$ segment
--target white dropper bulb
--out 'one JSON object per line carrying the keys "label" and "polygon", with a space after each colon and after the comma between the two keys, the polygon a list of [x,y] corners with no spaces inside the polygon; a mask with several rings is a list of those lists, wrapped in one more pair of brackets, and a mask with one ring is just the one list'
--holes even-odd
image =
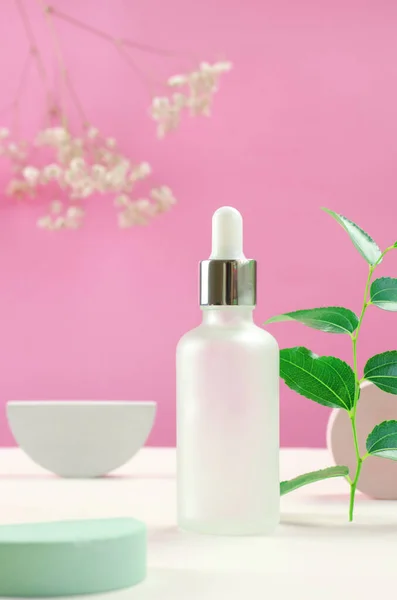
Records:
{"label": "white dropper bulb", "polygon": [[244,259],[243,246],[243,221],[240,212],[234,208],[226,206],[220,208],[213,213],[212,224],[212,251],[209,259]]}

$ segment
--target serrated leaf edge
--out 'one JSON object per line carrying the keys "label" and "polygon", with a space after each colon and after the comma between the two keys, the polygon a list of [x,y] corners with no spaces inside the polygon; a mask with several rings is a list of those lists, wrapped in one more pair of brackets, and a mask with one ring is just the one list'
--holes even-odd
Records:
{"label": "serrated leaf edge", "polygon": [[[321,211],[322,210],[334,218],[346,232],[349,236],[353,244],[366,261],[371,265],[380,264],[381,261],[379,260],[382,255],[382,253],[378,245],[372,237],[364,230],[358,225],[343,215],[325,207],[321,207]],[[368,259],[357,246],[353,238],[344,226],[343,221],[344,220],[354,227],[358,229],[367,239],[370,242],[375,246],[379,253],[379,255],[375,261],[373,262]],[[342,222],[339,221],[342,220]]]}
{"label": "serrated leaf edge", "polygon": [[[302,349],[314,359],[323,359],[330,358],[338,361],[346,366],[351,369],[351,366],[340,358],[333,356],[320,356],[312,352],[311,350],[301,346],[287,348],[280,350],[280,363],[281,361],[281,352],[284,350],[298,350]],[[329,389],[338,399],[342,401],[343,407],[339,404],[333,405],[338,408],[343,408],[348,411],[351,410],[335,392],[327,385],[321,380],[317,377],[313,376],[316,380]],[[297,394],[306,398],[308,397],[296,390],[294,390]],[[290,361],[285,361],[293,365],[297,366]],[[344,379],[343,382],[347,390],[347,388]],[[334,367],[329,366],[335,371]],[[340,378],[341,378],[337,371],[336,372]]]}
{"label": "serrated leaf edge", "polygon": [[[384,292],[389,290],[396,291],[397,289],[397,278],[387,277],[382,277],[374,280],[371,285],[370,292],[371,303],[376,305],[377,303],[374,299],[377,295]],[[390,288],[386,288],[379,290],[373,294],[372,291],[374,285],[380,281],[392,281],[396,283],[396,285],[395,286]],[[393,303],[397,302],[395,301],[397,300],[392,301],[386,300],[380,300],[382,301],[377,301],[383,304],[388,302]]]}
{"label": "serrated leaf edge", "polygon": [[[386,420],[376,425],[370,433],[368,434],[366,442],[366,447],[368,454],[373,456],[376,452],[375,450],[374,454],[368,447],[368,439],[375,434],[377,430],[386,424],[392,423],[397,425],[397,420],[390,419],[392,420]],[[394,434],[388,434],[381,437],[376,440],[376,441],[373,445],[386,438],[390,435],[396,435],[397,433],[396,431]],[[397,450],[396,448],[382,448],[378,451],[393,450]]]}
{"label": "serrated leaf edge", "polygon": [[[370,372],[366,372],[366,367],[370,361],[380,356],[387,356],[393,354],[396,358],[397,359],[397,350],[390,350],[375,355],[371,357],[367,360],[366,364],[364,367],[364,378],[368,380],[368,373],[370,373],[375,369],[376,369],[387,366],[392,364],[396,364],[397,360],[392,362],[388,363],[384,363],[375,367],[371,368]],[[376,376],[380,378],[384,377],[391,378],[396,378],[392,376]]]}
{"label": "serrated leaf edge", "polygon": [[277,315],[268,319],[264,323],[264,325],[274,323],[276,319],[283,317],[287,317],[294,321],[299,322],[299,319],[294,319],[293,315],[297,313],[315,311],[320,309],[332,311],[332,309],[342,309],[347,311],[356,318],[357,322],[355,329],[351,333],[351,331],[339,325],[336,325],[323,319],[313,319],[320,322],[324,322],[339,328],[344,331],[350,336],[356,330],[358,323],[358,318],[356,314],[350,309],[345,307],[339,306],[321,306],[317,307],[308,309],[298,309],[294,311],[291,311]]}

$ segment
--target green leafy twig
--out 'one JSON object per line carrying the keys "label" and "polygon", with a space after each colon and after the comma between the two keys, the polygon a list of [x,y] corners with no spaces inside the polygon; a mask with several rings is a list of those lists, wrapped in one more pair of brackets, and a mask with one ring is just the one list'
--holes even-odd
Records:
{"label": "green leafy twig", "polygon": [[371,381],[385,392],[397,394],[397,351],[384,352],[369,359],[364,368],[364,376],[359,378],[357,359],[357,345],[360,331],[367,308],[372,305],[384,310],[397,311],[397,278],[382,278],[372,281],[373,273],[386,254],[397,247],[397,242],[382,252],[372,238],[357,225],[348,219],[328,209],[323,209],[335,219],[347,232],[356,248],[370,266],[364,292],[364,298],[359,317],[349,309],[342,307],[324,307],[294,311],[270,318],[266,323],[271,323],[294,320],[324,332],[349,335],[352,341],[353,361],[353,368],[339,358],[318,356],[306,348],[300,347],[283,349],[280,353],[280,376],[292,390],[320,404],[330,407],[346,410],[350,418],[356,458],[356,468],[354,477],[348,475],[346,467],[333,467],[342,471],[338,474],[330,475],[334,471],[327,469],[307,474],[281,484],[280,493],[286,493],[309,483],[334,476],[344,475],[350,486],[349,521],[353,521],[355,495],[364,460],[371,455],[397,460],[397,421],[386,421],[376,426],[367,438],[365,454],[361,454],[358,442],[356,419],[357,410],[360,394],[360,384],[365,380]]}

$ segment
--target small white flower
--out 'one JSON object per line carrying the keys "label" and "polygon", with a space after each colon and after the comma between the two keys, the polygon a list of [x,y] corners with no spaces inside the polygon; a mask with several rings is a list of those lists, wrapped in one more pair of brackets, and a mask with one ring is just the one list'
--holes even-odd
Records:
{"label": "small white flower", "polygon": [[22,172],[23,176],[28,183],[32,185],[36,185],[40,176],[40,171],[36,167],[30,166],[26,166],[23,170]]}
{"label": "small white flower", "polygon": [[17,154],[18,150],[18,145],[13,142],[12,142],[8,144],[8,151],[13,154]]}
{"label": "small white flower", "polygon": [[6,190],[6,194],[12,196],[19,198],[23,197],[27,195],[33,195],[33,190],[31,186],[27,181],[13,178],[9,183]]}
{"label": "small white flower", "polygon": [[105,143],[108,148],[114,148],[116,145],[116,140],[113,138],[107,138]]}
{"label": "small white flower", "polygon": [[113,164],[111,163],[114,162],[114,155],[112,152],[105,150],[101,152],[101,160],[107,165]]}
{"label": "small white flower", "polygon": [[159,212],[164,212],[169,210],[176,202],[176,200],[171,190],[168,186],[162,186],[158,188],[153,188],[151,191],[151,198],[155,201],[156,205],[156,210]]}
{"label": "small white flower", "polygon": [[39,218],[37,221],[37,225],[39,228],[48,229],[52,229],[52,220],[50,216],[46,216]]}
{"label": "small white flower", "polygon": [[84,169],[86,165],[84,158],[80,157],[74,157],[70,162],[70,168],[72,172],[75,172],[80,171]]}
{"label": "small white flower", "polygon": [[64,172],[64,176],[63,178],[66,186],[70,186],[73,187],[77,178],[76,172],[75,172],[70,169],[69,169]]}
{"label": "small white flower", "polygon": [[126,178],[128,171],[130,167],[130,162],[125,159],[120,161],[111,169],[107,172],[105,176],[105,180],[112,190],[116,191],[121,190],[126,183]]}
{"label": "small white flower", "polygon": [[232,70],[233,64],[229,61],[219,61],[212,66],[212,70],[216,73],[223,73],[228,72]]}
{"label": "small white flower", "polygon": [[132,182],[140,180],[145,178],[149,175],[151,174],[151,168],[149,163],[145,162],[143,162],[136,166],[137,167],[132,168],[130,175],[130,179]]}
{"label": "small white flower", "polygon": [[152,107],[153,115],[160,114],[169,107],[169,99],[166,97],[154,97],[152,101]]}
{"label": "small white flower", "polygon": [[187,102],[187,98],[184,94],[178,93],[174,93],[172,96],[174,107],[179,110],[186,106]]}
{"label": "small white flower", "polygon": [[75,197],[86,198],[93,194],[94,190],[94,188],[91,184],[87,182],[82,188],[79,194],[80,195]]}
{"label": "small white flower", "polygon": [[166,97],[155,97],[152,102],[151,113],[154,120],[158,122],[157,133],[159,138],[162,138],[168,132],[177,128],[180,121],[180,113],[184,105],[183,94],[174,94],[172,98],[170,99]]}
{"label": "small white flower", "polygon": [[61,176],[62,172],[62,168],[58,165],[54,163],[47,165],[43,168],[42,174],[43,173],[44,178],[48,180],[57,179]]}
{"label": "small white flower", "polygon": [[36,138],[36,143],[39,145],[44,145],[57,146],[66,143],[70,139],[70,135],[68,131],[63,127],[59,126],[45,129],[40,132]]}
{"label": "small white flower", "polygon": [[145,177],[146,176],[150,175],[152,171],[150,164],[147,162],[141,162],[139,166],[141,176]]}
{"label": "small white flower", "polygon": [[70,139],[70,135],[66,128],[62,127],[55,127],[53,128],[48,130],[50,135],[51,137],[52,135],[53,140],[59,143],[63,143],[69,140]]}
{"label": "small white flower", "polygon": [[106,168],[103,165],[99,164],[93,164],[92,167],[92,174],[99,178],[104,176],[106,172]]}
{"label": "small white flower", "polygon": [[5,138],[9,137],[9,130],[7,128],[3,127],[1,127],[0,130],[0,139],[7,139]]}
{"label": "small white flower", "polygon": [[205,95],[200,97],[195,98],[191,98],[189,101],[190,114],[193,116],[202,115],[206,116],[210,116],[211,112],[211,97]]}
{"label": "small white flower", "polygon": [[90,139],[95,139],[98,135],[99,134],[99,130],[96,128],[91,126],[88,130],[87,133],[87,137]]}
{"label": "small white flower", "polygon": [[106,180],[106,176],[107,170],[105,166],[98,164],[94,164],[91,169],[92,176],[91,180],[93,187],[95,187],[97,191],[102,192],[102,193],[106,191],[106,186],[107,184]]}
{"label": "small white flower", "polygon": [[210,64],[208,62],[204,61],[202,61],[199,66],[199,72],[209,73],[212,72],[212,68]]}
{"label": "small white flower", "polygon": [[186,84],[188,80],[186,75],[174,75],[169,78],[167,82],[170,87],[178,87],[182,86]]}
{"label": "small white flower", "polygon": [[72,218],[81,217],[84,213],[83,209],[80,207],[74,206],[72,206],[67,209],[67,216]]}

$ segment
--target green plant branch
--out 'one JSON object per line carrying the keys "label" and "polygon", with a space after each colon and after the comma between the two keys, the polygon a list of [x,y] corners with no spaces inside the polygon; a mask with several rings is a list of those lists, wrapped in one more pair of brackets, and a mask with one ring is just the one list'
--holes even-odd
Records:
{"label": "green plant branch", "polygon": [[397,247],[393,245],[385,249],[374,264],[369,266],[369,270],[364,293],[363,306],[359,318],[357,327],[355,331],[351,336],[352,340],[353,358],[353,369],[356,381],[354,403],[353,409],[349,413],[352,428],[353,440],[356,457],[356,472],[353,479],[350,478],[350,483],[349,522],[353,521],[355,497],[357,486],[361,472],[363,461],[368,457],[368,453],[361,456],[358,440],[357,432],[356,419],[357,407],[360,394],[360,384],[365,380],[365,376],[359,379],[358,374],[357,351],[357,343],[363,320],[367,309],[371,302],[369,297],[369,293],[372,277],[375,269],[380,263],[387,253]]}
{"label": "green plant branch", "polygon": [[[359,446],[357,434],[356,419],[357,406],[360,392],[360,384],[361,380],[358,376],[357,351],[357,344],[360,331],[363,320],[368,304],[368,296],[370,284],[375,267],[375,265],[370,265],[364,293],[364,297],[363,304],[356,330],[352,336],[353,362],[353,369],[355,377],[355,390],[354,405],[349,414],[351,422],[354,446],[356,457],[356,473],[350,484],[349,521],[353,521],[355,496],[357,485],[360,476],[362,465],[362,459]],[[380,262],[381,258],[377,260]]]}
{"label": "green plant branch", "polygon": [[[373,305],[385,310],[397,312],[397,278],[382,278],[372,281],[373,273],[387,253],[397,248],[397,241],[382,252],[374,240],[357,225],[345,217],[327,209],[323,209],[339,223],[348,234],[355,247],[368,264],[368,272],[361,309],[358,316],[349,309],[339,306],[324,307],[299,310],[275,316],[266,321],[272,323],[294,320],[314,329],[335,334],[348,334],[352,340],[353,366],[333,356],[318,356],[309,349],[302,346],[282,349],[280,353],[280,376],[289,388],[311,400],[323,405],[346,410],[350,419],[354,451],[356,458],[356,468],[338,474],[345,478],[350,487],[349,520],[353,521],[355,496],[364,461],[371,455],[397,461],[397,420],[389,420],[377,425],[367,437],[364,452],[361,456],[356,420],[361,384],[365,381],[373,382],[380,389],[397,395],[397,350],[388,351],[374,356],[367,361],[364,367],[362,377],[358,373],[357,349],[361,329],[368,306]],[[338,475],[327,469],[322,472],[305,474],[288,482],[283,482],[281,488],[282,494],[314,481]]]}
{"label": "green plant branch", "polygon": [[352,522],[353,520],[354,513],[355,495],[358,481],[360,476],[362,465],[362,460],[360,456],[358,459],[356,473],[355,477],[351,484],[350,494],[349,509],[349,521]]}
{"label": "green plant branch", "polygon": [[351,422],[353,436],[353,440],[357,462],[355,478],[350,483],[349,522],[353,521],[354,511],[355,495],[358,482],[361,472],[363,461],[369,456],[368,452],[361,457],[357,434],[356,419],[357,408],[360,392],[360,384],[365,381],[365,377],[358,379],[357,352],[357,342],[364,316],[369,305],[371,305],[371,301],[368,297],[372,277],[375,269],[380,263],[385,255],[397,247],[393,245],[384,250],[374,265],[370,265],[364,293],[364,300],[358,323],[356,330],[352,336],[353,358],[353,369],[356,381],[355,396],[353,409],[349,414]]}

